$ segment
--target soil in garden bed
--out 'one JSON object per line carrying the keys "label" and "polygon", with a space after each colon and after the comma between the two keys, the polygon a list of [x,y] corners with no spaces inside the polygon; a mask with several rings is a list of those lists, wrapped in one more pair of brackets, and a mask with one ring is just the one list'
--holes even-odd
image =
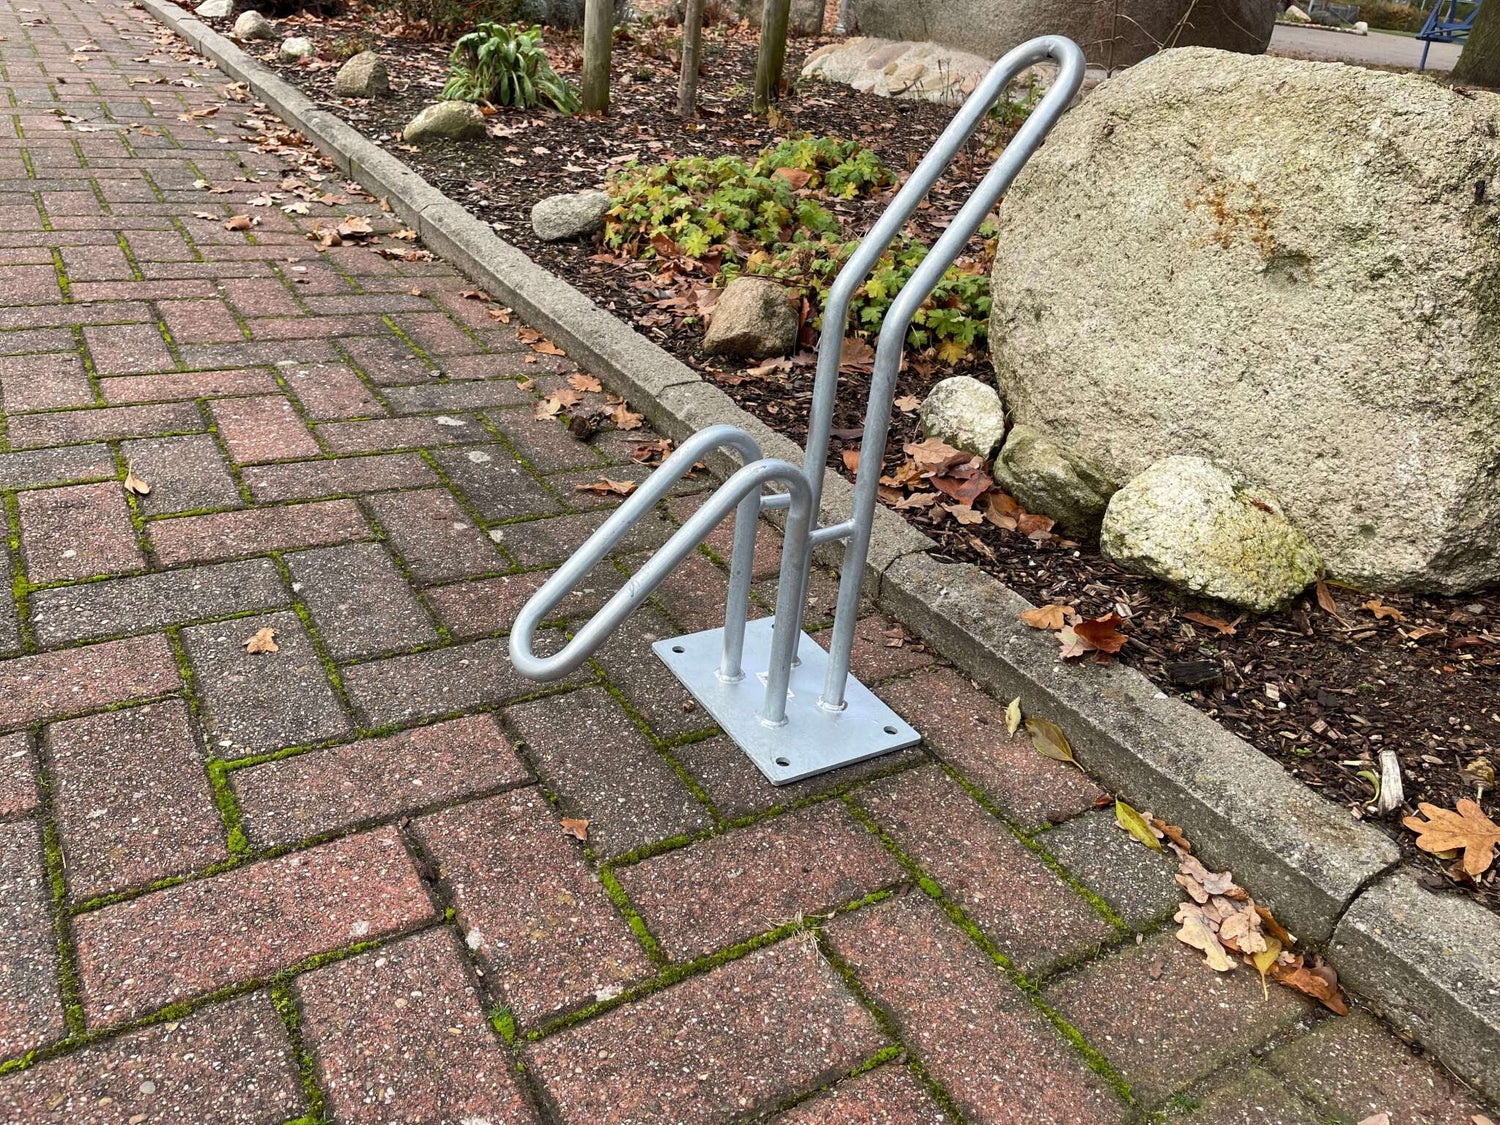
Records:
{"label": "soil in garden bed", "polygon": [[[1182,697],[1282,763],[1291,774],[1362,817],[1374,820],[1372,783],[1381,749],[1395,750],[1402,766],[1407,808],[1377,823],[1423,864],[1423,877],[1435,887],[1451,881],[1450,863],[1415,852],[1414,836],[1398,822],[1422,800],[1451,809],[1460,798],[1478,798],[1487,815],[1500,820],[1493,779],[1500,751],[1500,591],[1450,598],[1388,594],[1366,609],[1369,595],[1331,586],[1324,605],[1312,591],[1282,612],[1256,617],[1184,600],[1158,582],[1123,572],[1097,553],[1097,544],[1028,536],[985,523],[964,526],[936,507],[902,512],[940,544],[945,557],[976,563],[1036,603],[1066,603],[1088,618],[1119,612],[1128,640],[1119,655],[1169,693]],[[702,325],[683,295],[711,284],[705,273],[626,261],[595,246],[540,243],[530,230],[529,208],[547,194],[595,187],[630,159],[651,162],[692,154],[753,156],[794,130],[857,138],[900,174],[913,167],[948,121],[952,111],[925,104],[874,98],[842,87],[811,85],[789,91],[771,123],[749,114],[756,42],[753,30],[719,26],[706,33],[701,119],[689,124],[676,117],[675,28],[643,27],[616,39],[614,110],[608,119],[505,110],[491,118],[493,136],[484,143],[438,142],[417,151],[394,136],[442,87],[449,47],[403,37],[379,16],[360,11],[342,19],[287,23],[287,34],[311,34],[325,62],[293,67],[276,60],[273,41],[258,51],[267,63],[402,158],[506,237],[724,388],[742,407],[800,443],[812,386],[811,352],[784,365],[737,365],[701,355]],[[922,440],[913,406],[936,380],[958,372],[993,381],[987,363],[978,355],[960,368],[917,357],[903,371],[897,395],[910,408],[899,411],[886,456],[887,473],[902,465],[904,443]],[[960,158],[945,185],[914,223],[913,233],[932,239],[990,163],[1006,131],[999,126]],[[369,47],[388,59],[395,95],[381,102],[348,102],[332,97],[332,79],[341,57]],[[844,377],[829,464],[846,473],[843,452],[859,447],[866,376],[854,370]],[[578,36],[550,30],[545,40],[560,74],[576,82],[581,54]],[[823,203],[839,215],[851,235],[865,230],[886,199]],[[1493,869],[1464,890],[1500,910],[1500,884]],[[794,41],[786,73],[796,75],[802,55],[821,41]]]}

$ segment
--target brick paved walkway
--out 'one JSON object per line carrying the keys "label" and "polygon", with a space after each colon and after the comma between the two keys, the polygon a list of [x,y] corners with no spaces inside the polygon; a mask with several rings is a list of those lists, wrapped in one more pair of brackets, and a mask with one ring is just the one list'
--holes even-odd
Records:
{"label": "brick paved walkway", "polygon": [[[1177,898],[1170,871],[1113,827],[1090,781],[1005,738],[1002,708],[875,616],[864,624],[855,669],[928,736],[927,748],[778,792],[769,788],[648,655],[649,638],[713,624],[726,585],[720,557],[703,554],[583,673],[545,693],[508,670],[502,636],[520,603],[600,519],[603,500],[576,485],[642,475],[629,456],[649,432],[606,432],[586,445],[532,408],[572,367],[526,349],[442,263],[397,264],[359,246],[320,251],[303,235],[330,207],[295,216],[247,202],[298,165],[247,143],[234,123],[251,107],[226,101],[223,75],[171,48],[137,10],[100,1],[0,4],[0,490],[10,534],[0,560],[15,596],[0,603],[0,1114],[5,1123],[594,1123],[1120,1122],[1164,1105],[1199,1123],[1356,1121],[1382,1108],[1397,1122],[1463,1122],[1480,1107],[1365,1014],[1334,1021],[1246,972],[1215,978],[1164,928]],[[689,489],[633,537],[632,553],[659,543],[696,502]],[[568,608],[584,615],[643,557],[629,552]],[[251,657],[243,642],[271,627],[280,651]],[[262,220],[251,232],[225,231],[224,218],[249,210]],[[586,845],[560,830],[564,815],[589,821]],[[127,466],[153,487],[143,498],[123,489]],[[390,227],[374,203],[339,206]],[[823,575],[813,589],[826,616],[833,585]]]}

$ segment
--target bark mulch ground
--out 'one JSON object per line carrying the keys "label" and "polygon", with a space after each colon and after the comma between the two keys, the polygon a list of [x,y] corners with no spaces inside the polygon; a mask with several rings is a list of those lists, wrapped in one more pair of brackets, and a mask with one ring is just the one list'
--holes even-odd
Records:
{"label": "bark mulch ground", "polygon": [[[1096,544],[1032,537],[985,524],[965,527],[932,508],[902,513],[940,542],[947,557],[976,563],[1037,603],[1063,602],[1087,616],[1120,612],[1130,639],[1118,656],[1282,763],[1290,773],[1362,817],[1373,817],[1373,787],[1361,773],[1377,770],[1380,750],[1395,750],[1403,768],[1407,808],[1381,824],[1411,854],[1415,843],[1398,821],[1421,800],[1451,808],[1458,798],[1477,798],[1492,818],[1500,807],[1491,793],[1500,740],[1500,592],[1456,596],[1382,595],[1380,614],[1363,607],[1370,595],[1333,586],[1324,605],[1311,590],[1284,611],[1256,618],[1185,600],[1158,582],[1124,572],[1098,554]],[[436,100],[447,71],[448,43],[421,42],[362,12],[330,21],[286,21],[288,32],[313,34],[323,57],[312,65],[289,66],[276,59],[274,42],[258,52],[292,81],[388,147],[506,237],[717,383],[750,412],[793,439],[803,439],[813,376],[810,350],[785,369],[727,363],[701,354],[701,321],[682,311],[681,292],[711,282],[620,258],[591,245],[541,243],[530,230],[529,209],[551,193],[596,187],[628,161],[654,162],[692,154],[752,156],[790,132],[858,137],[900,173],[914,168],[952,113],[927,104],[873,98],[839,86],[809,85],[789,91],[770,122],[750,114],[756,32],[726,25],[708,29],[699,121],[685,124],[675,113],[675,28],[644,25],[616,37],[612,115],[608,119],[505,110],[493,117],[491,143],[438,142],[419,150],[399,143],[398,131],[421,107]],[[938,233],[993,158],[1009,129],[999,124],[969,146],[913,227],[928,240]],[[332,96],[332,78],[342,57],[373,47],[389,60],[395,95],[379,102],[346,101]],[[843,450],[858,448],[867,377],[854,370],[845,374],[829,463],[844,472]],[[897,396],[921,398],[935,380],[960,372],[993,379],[978,355],[958,368],[917,356],[902,374]],[[577,34],[548,30],[546,42],[560,74],[576,81],[582,54]],[[866,229],[887,199],[829,203],[853,235]],[[922,440],[914,410],[900,411],[887,450],[887,471],[902,462],[902,444]],[[1500,907],[1494,871],[1467,888],[1492,907]],[[1434,887],[1450,881],[1449,865],[1417,852]],[[794,41],[786,73],[795,75],[804,54],[826,39]],[[1224,629],[1187,619],[1188,612],[1221,621]]]}

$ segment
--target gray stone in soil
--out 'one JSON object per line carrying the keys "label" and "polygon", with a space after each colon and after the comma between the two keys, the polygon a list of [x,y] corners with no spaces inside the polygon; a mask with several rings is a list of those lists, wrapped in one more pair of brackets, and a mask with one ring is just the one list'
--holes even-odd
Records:
{"label": "gray stone in soil", "polygon": [[207,19],[225,19],[234,13],[234,0],[205,0],[194,9],[197,16]]}
{"label": "gray stone in soil", "polygon": [[1468,898],[1424,890],[1410,874],[1396,873],[1371,887],[1354,901],[1338,925],[1329,947],[1330,958],[1345,985],[1374,1002],[1384,1017],[1432,1051],[1447,1065],[1492,1098],[1500,1097],[1500,939],[1500,918]]}
{"label": "gray stone in soil", "polygon": [[289,37],[282,42],[279,53],[284,60],[297,60],[314,57],[315,47],[311,39],[306,37]]}
{"label": "gray stone in soil", "polygon": [[470,103],[459,101],[443,101],[427,107],[420,111],[404,129],[402,135],[406,142],[416,144],[435,138],[467,139],[485,136],[485,119],[478,107]]}
{"label": "gray stone in soil", "polygon": [[1170,915],[1183,898],[1174,877],[1176,866],[1169,854],[1153,852],[1117,826],[1113,811],[1099,811],[1081,815],[1038,837],[1038,843],[1089,889],[1103,898],[1128,926],[1137,930]]}
{"label": "gray stone in soil", "polygon": [[992,469],[997,483],[1028,510],[1053,518],[1064,531],[1076,535],[1091,535],[1097,532],[1111,498],[1118,486],[1096,463],[1029,426],[1015,425]]}
{"label": "gray stone in soil", "polygon": [[730,282],[719,299],[704,341],[705,353],[748,358],[763,358],[788,354],[796,347],[800,320],[792,308],[783,285],[773,279],[742,276]]}
{"label": "gray stone in soil", "polygon": [[275,25],[258,11],[250,10],[239,15],[233,27],[233,35],[242,40],[265,40],[274,38],[276,33]]}
{"label": "gray stone in soil", "polygon": [[334,80],[334,93],[342,97],[365,98],[384,97],[390,93],[386,62],[375,51],[363,51],[349,59],[340,69]]}
{"label": "gray stone in soil", "polygon": [[921,406],[920,417],[923,433],[930,438],[936,438],[956,448],[974,453],[988,462],[1005,438],[1005,418],[1003,402],[994,388],[970,376],[954,376],[942,380],[932,387]]}
{"label": "gray stone in soil", "polygon": [[602,228],[604,216],[612,206],[612,199],[608,193],[601,191],[584,191],[549,196],[537,202],[531,210],[531,220],[535,234],[544,241],[560,241],[583,237]]}
{"label": "gray stone in soil", "polygon": [[1128,570],[1147,574],[1193,594],[1216,599],[1265,613],[1289,601],[1316,579],[1321,561],[1305,536],[1286,519],[1277,500],[1267,492],[1246,487],[1225,469],[1201,457],[1175,456],[1157,462],[1114,494],[1104,516],[1100,537],[1101,553]]}

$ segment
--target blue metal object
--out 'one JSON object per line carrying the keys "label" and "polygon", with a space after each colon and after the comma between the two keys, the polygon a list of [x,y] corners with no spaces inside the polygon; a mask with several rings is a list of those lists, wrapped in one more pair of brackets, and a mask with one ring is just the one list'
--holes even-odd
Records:
{"label": "blue metal object", "polygon": [[[733,509],[736,522],[724,627],[661,641],[652,648],[724,730],[778,786],[918,742],[919,734],[848,673],[897,376],[910,324],[934,288],[1076,94],[1084,77],[1085,59],[1076,44],[1061,36],[1043,36],[1020,45],[996,63],[887,207],[836,278],[827,301],[803,467],[762,457],[758,444],[744,431],[724,424],[707,428],[685,441],[539,590],[522,610],[510,634],[509,656],[517,671],[530,679],[555,680],[576,669]],[[877,262],[1019,71],[1050,58],[1060,67],[1051,87],[894,300],[880,329],[851,513],[835,523],[817,526],[844,336],[851,300]],[[540,658],[532,651],[536,630],[570,592],[703,455],[718,448],[734,449],[745,463],[555,655]],[[775,617],[747,623],[748,598],[758,514],[772,508],[788,508]],[[828,652],[801,631],[814,547],[846,539],[837,609]],[[786,492],[763,492],[773,482]]]}
{"label": "blue metal object", "polygon": [[1457,18],[1459,0],[1436,0],[1421,30],[1415,36],[1424,43],[1418,70],[1424,70],[1431,44],[1435,42],[1442,43],[1465,43],[1480,9],[1480,0],[1473,0],[1472,10],[1463,18]]}

